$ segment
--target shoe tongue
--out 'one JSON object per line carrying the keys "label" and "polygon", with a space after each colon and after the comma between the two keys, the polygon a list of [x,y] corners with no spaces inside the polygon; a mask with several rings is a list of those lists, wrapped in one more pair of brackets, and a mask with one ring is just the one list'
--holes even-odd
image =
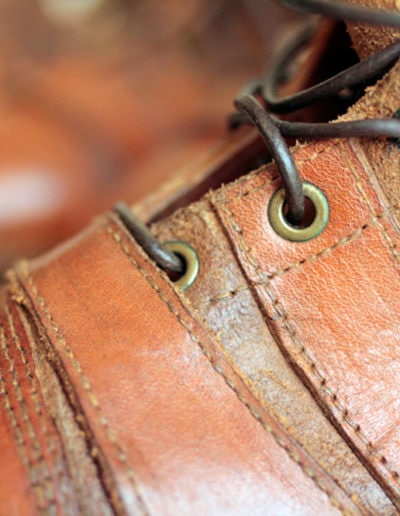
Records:
{"label": "shoe tongue", "polygon": [[[400,147],[399,142],[385,138],[378,138],[374,139],[360,139],[354,144],[360,149],[360,154],[363,152],[369,162],[371,170],[375,173],[391,205],[400,205]],[[367,89],[365,94],[340,120],[353,120],[369,118],[379,118],[392,117],[400,108],[400,60],[376,85]],[[348,24],[348,28],[353,44],[361,59],[379,51],[400,38],[400,30],[386,27]],[[393,0],[351,0],[352,3],[378,9],[393,10]],[[396,0],[396,4],[400,10],[400,1]]]}
{"label": "shoe tongue", "polygon": [[[400,29],[378,26],[373,26],[348,23],[347,28],[352,40],[354,47],[361,60],[376,52],[383,49],[390,44],[396,42],[400,37]],[[370,8],[392,11],[396,8],[400,10],[400,0],[347,0],[351,3]]]}

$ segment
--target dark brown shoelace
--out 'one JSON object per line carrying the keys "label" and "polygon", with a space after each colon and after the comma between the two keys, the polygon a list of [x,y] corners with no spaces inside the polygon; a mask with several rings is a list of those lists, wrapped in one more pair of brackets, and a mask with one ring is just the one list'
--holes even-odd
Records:
{"label": "dark brown shoelace", "polygon": [[[285,138],[318,139],[328,138],[371,137],[381,137],[400,138],[400,120],[395,118],[369,119],[348,122],[326,123],[313,123],[286,121],[277,118],[277,114],[292,113],[324,99],[338,95],[344,90],[363,90],[368,82],[376,81],[393,65],[400,55],[400,40],[379,52],[322,82],[290,96],[279,98],[276,93],[281,78],[285,75],[284,71],[294,54],[310,37],[309,30],[300,37],[295,40],[278,58],[266,75],[250,82],[241,90],[234,102],[237,112],[230,116],[230,127],[234,128],[242,124],[253,124],[259,131],[277,165],[284,186],[287,223],[295,228],[301,226],[305,217],[306,199],[304,185]],[[334,2],[326,0],[281,0],[281,3],[295,9],[349,21],[378,25],[400,27],[400,13],[375,10],[351,5],[340,1]],[[118,203],[114,209],[135,239],[161,268],[169,273],[182,274],[186,268],[183,258],[166,249],[132,213],[124,204]]]}

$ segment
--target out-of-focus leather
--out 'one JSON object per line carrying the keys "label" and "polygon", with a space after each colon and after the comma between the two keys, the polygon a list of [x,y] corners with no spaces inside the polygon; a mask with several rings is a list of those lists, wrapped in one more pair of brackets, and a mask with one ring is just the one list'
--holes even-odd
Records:
{"label": "out-of-focus leather", "polygon": [[[231,109],[231,100],[244,81],[264,67],[271,53],[279,24],[300,18],[274,3],[252,0],[242,8],[225,1],[195,0],[178,5],[175,1],[146,0],[142,2],[106,1],[92,2],[93,16],[79,18],[79,4],[68,10],[68,5],[57,0],[22,1],[0,4],[0,270],[16,258],[41,252],[85,226],[96,213],[100,213],[122,197],[133,202],[140,199],[225,134],[225,114]],[[257,16],[260,11],[270,14],[261,27]]]}
{"label": "out-of-focus leather", "polygon": [[[15,368],[12,368],[12,363],[11,358],[7,359],[7,351],[10,352],[7,348],[4,334],[4,330],[0,327],[0,343],[2,359],[0,381],[0,394],[2,402],[0,413],[0,440],[1,466],[0,471],[1,497],[1,512],[4,514],[33,514],[34,500],[35,500],[34,493],[35,487],[30,485],[27,468],[31,465],[27,456],[22,457],[18,455],[17,446],[22,443],[24,438],[22,434],[21,425],[14,408],[14,402],[9,393],[9,385],[12,381],[11,375],[16,375]],[[0,296],[2,304],[4,304],[5,296]]]}
{"label": "out-of-focus leather", "polygon": [[215,337],[190,313],[190,309],[169,282],[147,258],[117,221],[102,219],[96,226],[67,245],[28,266],[21,266],[17,274],[22,287],[13,286],[13,298],[30,316],[30,322],[41,339],[36,341],[42,352],[42,357],[56,367],[64,391],[86,436],[91,452],[101,470],[100,474],[114,510],[119,513],[181,514],[231,512],[237,514],[279,512],[318,514],[357,512],[357,507],[312,458],[291,438],[244,384]]}

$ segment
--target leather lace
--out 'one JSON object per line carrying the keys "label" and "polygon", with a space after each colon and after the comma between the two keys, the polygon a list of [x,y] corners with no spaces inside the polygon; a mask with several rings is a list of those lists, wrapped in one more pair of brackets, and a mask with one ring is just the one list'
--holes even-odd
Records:
{"label": "leather lace", "polygon": [[[400,121],[391,118],[379,119],[367,119],[347,122],[321,123],[290,122],[279,119],[274,115],[292,113],[324,99],[338,95],[344,90],[364,89],[367,82],[375,82],[391,67],[400,56],[400,40],[377,53],[324,81],[297,93],[283,98],[277,96],[276,91],[286,65],[295,51],[309,39],[309,32],[302,35],[283,52],[264,77],[253,80],[241,90],[234,102],[237,112],[230,117],[230,124],[232,128],[249,123],[256,126],[275,160],[285,189],[288,222],[296,226],[302,223],[305,215],[305,196],[303,190],[303,183],[284,137],[308,139],[363,137],[383,137],[400,138]],[[368,9],[350,5],[343,2],[334,2],[323,0],[282,0],[282,3],[299,10],[332,16],[336,18],[372,24],[382,24],[400,27],[400,14],[377,10]]]}
{"label": "leather lace", "polygon": [[[386,48],[322,82],[304,90],[283,98],[278,97],[276,92],[289,62],[297,50],[310,39],[309,29],[289,45],[273,64],[266,75],[251,81],[241,90],[233,102],[238,111],[230,116],[231,129],[243,124],[253,124],[259,131],[277,165],[284,186],[287,209],[286,216],[288,223],[299,227],[305,216],[305,197],[302,180],[285,138],[315,139],[361,137],[381,137],[400,138],[400,121],[394,118],[368,119],[347,122],[323,123],[310,123],[281,120],[276,115],[296,112],[321,100],[339,95],[343,90],[362,91],[368,82],[374,82],[390,69],[400,56],[400,41],[397,41]],[[321,0],[280,0],[282,4],[295,9],[353,22],[400,27],[400,13],[358,7],[341,1]],[[124,204],[118,203],[114,209],[135,239],[161,268],[170,273],[184,273],[185,265],[180,257],[165,248],[132,213]]]}

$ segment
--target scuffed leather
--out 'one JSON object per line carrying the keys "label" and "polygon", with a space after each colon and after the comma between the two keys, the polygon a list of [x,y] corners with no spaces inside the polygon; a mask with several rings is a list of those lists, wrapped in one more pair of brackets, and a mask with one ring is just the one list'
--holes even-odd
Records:
{"label": "scuffed leather", "polygon": [[[265,313],[253,294],[252,285],[248,282],[241,266],[232,251],[232,246],[226,233],[210,200],[218,202],[213,192],[203,200],[180,211],[151,227],[161,241],[178,239],[189,242],[197,251],[200,263],[199,279],[185,292],[185,297],[196,312],[200,314],[210,328],[220,339],[229,360],[234,364],[246,385],[289,433],[359,506],[361,510],[374,514],[393,514],[397,511],[345,441],[325,416],[312,395],[287,361],[265,321]],[[263,168],[254,173],[265,177],[266,172]]]}
{"label": "scuffed leather", "polygon": [[308,242],[292,243],[278,236],[268,222],[267,207],[272,194],[280,184],[273,167],[249,180],[240,181],[214,196],[214,206],[222,220],[240,262],[266,315],[266,319],[287,358],[339,430],[354,447],[398,507],[400,498],[399,471],[400,413],[398,399],[400,377],[398,369],[400,336],[399,329],[400,290],[399,271],[399,235],[392,216],[398,206],[389,206],[365,160],[353,151],[351,143],[334,141],[327,143],[318,143],[301,148],[294,155],[302,178],[316,184],[324,191],[330,206],[329,224],[320,236]]}
{"label": "scuffed leather", "polygon": [[[18,447],[24,446],[24,438],[22,431],[20,417],[15,406],[16,400],[11,398],[12,394],[12,375],[15,370],[10,367],[10,358],[7,352],[3,326],[0,326],[0,353],[1,358],[0,393],[2,401],[0,412],[0,443],[1,465],[0,469],[1,503],[1,511],[5,514],[34,514],[35,500],[33,492],[35,488],[30,484],[26,468],[30,466],[28,456],[19,454]],[[4,295],[0,295],[0,299],[4,303]]]}
{"label": "scuffed leather", "polygon": [[[31,337],[25,339],[24,350],[40,357],[32,368],[43,392],[47,381],[38,365],[44,361],[53,370],[87,445],[86,455],[93,462],[88,481],[104,490],[104,496],[116,513],[185,513],[202,512],[265,513],[266,508],[276,512],[329,514],[339,511],[354,513],[376,507],[388,515],[394,512],[357,464],[358,488],[342,476],[339,483],[333,475],[335,466],[309,445],[295,418],[287,425],[281,402],[266,398],[256,381],[250,380],[252,364],[233,352],[241,341],[220,332],[235,319],[246,328],[245,305],[228,303],[220,329],[199,319],[186,296],[179,296],[165,276],[144,255],[115,217],[100,219],[94,227],[54,251],[11,274],[8,303],[12,322],[20,318]],[[320,292],[324,292],[324,280],[333,274],[338,288],[348,289],[353,265],[358,264],[359,252],[353,248],[363,241],[364,233],[375,235],[374,252],[361,263],[376,263],[376,249],[383,249],[379,257],[386,268],[389,264],[387,241],[377,238],[381,234],[380,223],[397,238],[387,221],[389,212],[380,205],[381,194],[371,187],[370,177],[348,144],[337,143],[309,145],[298,150],[295,156],[304,178],[322,184],[331,206],[331,220],[325,232],[316,240],[300,245],[277,241],[278,237],[266,225],[268,199],[279,183],[273,167],[263,169],[208,197],[234,249],[223,247],[232,279],[220,281],[227,286],[238,279],[235,272],[239,264],[247,277],[245,293],[250,312],[254,311],[252,293],[285,357],[306,385],[291,383],[310,415],[317,410],[307,399],[307,386],[342,433],[396,504],[398,499],[390,482],[348,430],[348,422],[335,420],[337,406],[326,402],[326,391],[338,377],[338,395],[352,396],[357,384],[350,383],[353,364],[344,362],[352,353],[343,354],[346,344],[365,342],[352,324],[367,324],[371,313],[355,319],[342,312],[359,308],[347,301],[347,308],[334,306],[336,291],[331,289],[332,297],[322,306],[320,297],[303,296],[317,284]],[[295,310],[296,331],[319,332],[317,341],[310,338],[312,352],[318,359],[318,366],[305,367],[301,351],[294,351],[286,332],[285,318],[271,311],[277,304],[261,296],[264,286],[279,288],[284,284],[285,304]],[[292,273],[295,279],[309,264],[312,271],[319,271],[318,264],[348,249],[348,256],[339,255],[340,274],[328,266],[320,277],[283,283]],[[59,426],[64,414],[46,394],[46,403],[61,436],[58,448],[65,451],[70,465],[69,430]],[[200,227],[185,227],[201,239],[208,257],[213,238],[212,213],[201,218]],[[335,456],[345,464],[356,460],[327,427],[326,445],[341,448]],[[219,288],[199,279],[203,297],[218,299]],[[177,235],[188,223],[176,217],[164,223]],[[315,369],[334,370],[322,385],[314,386]],[[368,334],[371,350],[384,326],[377,315],[377,324]],[[287,374],[277,355],[271,372],[278,379]],[[64,475],[79,506],[83,502],[73,482],[74,474]],[[369,282],[364,281],[364,289],[353,293],[367,302]],[[309,315],[311,303],[318,302],[318,317]],[[262,258],[259,270],[253,270],[256,251]],[[210,274],[205,257],[201,263],[202,274]],[[275,344],[265,325],[265,343]],[[5,334],[10,348],[16,345],[10,332]],[[365,431],[375,432],[373,418]],[[56,478],[52,483],[57,493],[61,482]],[[392,276],[385,274],[386,284],[392,286]],[[294,265],[285,267],[285,254]],[[315,347],[322,337],[325,349]],[[334,330],[341,337],[339,342],[332,337]],[[382,280],[372,292],[385,287]],[[365,203],[365,194],[371,199],[371,207]],[[28,490],[35,495],[31,478]],[[362,278],[370,277],[368,266]],[[283,269],[274,275],[274,266]],[[381,398],[381,413],[386,408]],[[22,398],[32,395],[28,390]]]}
{"label": "scuffed leather", "polygon": [[23,289],[14,285],[14,299],[28,311],[40,338],[43,356],[57,367],[59,378],[89,442],[92,456],[96,458],[105,488],[116,512],[162,514],[225,513],[244,514],[253,513],[328,514],[340,512],[358,513],[357,507],[311,457],[307,455],[245,386],[218,342],[196,319],[166,279],[148,260],[117,221],[103,221],[74,241],[27,267],[21,266],[18,273]]}

